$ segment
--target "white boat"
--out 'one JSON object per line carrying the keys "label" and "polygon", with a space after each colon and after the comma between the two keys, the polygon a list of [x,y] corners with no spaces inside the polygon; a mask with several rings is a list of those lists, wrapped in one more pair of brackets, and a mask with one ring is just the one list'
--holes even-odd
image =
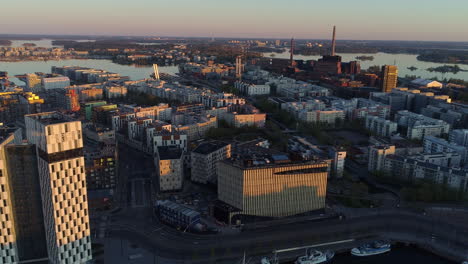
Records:
{"label": "white boat", "polygon": [[331,260],[334,256],[334,252],[330,251],[322,252],[317,250],[313,250],[309,252],[306,251],[306,255],[304,256],[299,257],[295,262],[295,264],[315,264],[326,263]]}
{"label": "white boat", "polygon": [[388,252],[391,250],[391,244],[381,241],[377,241],[370,244],[367,244],[360,247],[354,248],[351,250],[351,254],[355,256],[369,256],[381,254]]}

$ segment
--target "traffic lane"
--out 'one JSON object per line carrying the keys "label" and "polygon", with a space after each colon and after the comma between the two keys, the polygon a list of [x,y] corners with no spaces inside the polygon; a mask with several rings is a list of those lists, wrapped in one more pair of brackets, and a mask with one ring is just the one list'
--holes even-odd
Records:
{"label": "traffic lane", "polygon": [[[182,241],[182,240],[190,242],[194,240],[205,240],[206,243],[210,243],[220,237],[224,239],[236,239],[240,237],[247,239],[254,237],[261,237],[269,234],[274,231],[276,235],[282,232],[288,234],[306,232],[309,230],[324,229],[331,230],[334,228],[343,228],[348,226],[368,228],[368,223],[374,223],[374,227],[378,223],[382,223],[382,226],[377,226],[377,228],[383,229],[398,225],[411,226],[411,228],[422,228],[446,232],[456,229],[463,233],[463,229],[457,226],[443,223],[430,217],[424,216],[408,215],[404,214],[390,215],[387,214],[383,215],[376,214],[371,216],[363,216],[355,218],[351,218],[346,220],[329,220],[326,222],[319,222],[309,223],[305,222],[292,225],[268,227],[238,234],[231,234],[222,236],[216,235],[198,235],[180,232],[170,227],[163,228],[167,235],[173,236]],[[162,226],[161,222],[157,224],[153,222],[149,221],[144,225],[147,227],[154,228]],[[134,216],[128,216],[127,220],[136,221],[135,224],[142,224],[135,220]],[[310,225],[315,228],[310,229]]]}
{"label": "traffic lane", "polygon": [[[226,248],[249,249],[256,251],[266,248],[276,248],[307,245],[315,241],[331,241],[335,240],[366,236],[383,232],[401,232],[407,234],[411,234],[416,237],[424,237],[428,238],[432,233],[436,233],[440,239],[451,239],[449,234],[453,234],[455,230],[448,231],[446,228],[436,226],[431,223],[422,222],[415,219],[402,216],[391,217],[386,216],[387,220],[381,219],[377,217],[373,217],[374,219],[363,220],[340,224],[330,225],[325,227],[321,226],[314,228],[302,228],[305,226],[296,226],[297,230],[286,229],[278,230],[271,232],[244,234],[240,236],[225,236],[195,243],[192,239],[187,240],[180,237],[168,237],[162,237],[155,234],[150,237],[146,237],[147,241],[157,248],[161,249],[161,247],[168,252],[179,252],[179,254],[185,255],[195,251],[202,255],[209,255],[209,252],[216,251],[221,251]],[[442,235],[445,231],[447,235]],[[466,232],[464,235],[466,241]],[[160,243],[162,239],[164,243]]]}

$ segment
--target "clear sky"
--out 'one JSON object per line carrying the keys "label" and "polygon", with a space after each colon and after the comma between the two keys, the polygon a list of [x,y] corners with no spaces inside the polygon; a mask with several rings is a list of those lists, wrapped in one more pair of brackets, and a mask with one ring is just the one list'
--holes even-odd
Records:
{"label": "clear sky", "polygon": [[367,39],[468,41],[468,0],[280,0],[73,0],[7,0],[2,6],[2,13],[0,17],[0,33],[39,34],[127,35],[232,37],[273,38],[329,38],[332,25],[338,25],[338,39]]}

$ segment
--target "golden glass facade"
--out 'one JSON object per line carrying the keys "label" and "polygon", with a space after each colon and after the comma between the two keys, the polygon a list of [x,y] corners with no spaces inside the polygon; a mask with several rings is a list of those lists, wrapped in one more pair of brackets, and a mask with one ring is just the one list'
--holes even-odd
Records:
{"label": "golden glass facade", "polygon": [[229,161],[225,161],[218,164],[218,198],[222,201],[237,208],[242,210],[242,214],[258,216],[273,217],[281,217],[293,215],[325,208],[325,203],[328,170],[328,164],[324,162],[311,162],[292,164],[272,164],[260,166],[245,167],[236,165]]}

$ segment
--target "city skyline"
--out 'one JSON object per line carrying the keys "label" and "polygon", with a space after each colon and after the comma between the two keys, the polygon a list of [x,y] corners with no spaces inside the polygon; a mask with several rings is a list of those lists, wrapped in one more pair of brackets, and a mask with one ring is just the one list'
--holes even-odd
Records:
{"label": "city skyline", "polygon": [[[359,0],[351,2],[341,0],[328,3],[313,1],[297,0],[286,3],[262,0],[253,2],[242,0],[230,3],[208,0],[192,1],[188,0],[151,2],[146,0],[136,0],[130,5],[124,0],[112,1],[105,0],[98,3],[87,0],[81,1],[79,6],[73,6],[73,13],[58,0],[46,0],[34,9],[24,9],[24,2],[34,3],[30,0],[19,3],[12,3],[7,13],[0,18],[0,24],[3,29],[0,34],[29,34],[146,36],[240,38],[289,38],[293,36],[298,39],[328,39],[332,25],[337,25],[339,29],[339,39],[372,40],[409,40],[432,41],[468,41],[468,30],[464,25],[464,12],[468,7],[468,3],[460,0],[451,0],[453,6],[433,0],[425,1],[424,5],[396,0],[381,13],[382,7],[374,4],[369,0]],[[398,14],[397,21],[394,14]]]}
{"label": "city skyline", "polygon": [[436,264],[468,263],[468,180],[468,31],[466,20],[467,0],[386,1],[364,0],[253,0],[93,0],[6,1],[0,21],[0,264],[40,263],[65,264],[191,263],[195,264],[218,263],[307,264],[373,262],[385,261]]}

